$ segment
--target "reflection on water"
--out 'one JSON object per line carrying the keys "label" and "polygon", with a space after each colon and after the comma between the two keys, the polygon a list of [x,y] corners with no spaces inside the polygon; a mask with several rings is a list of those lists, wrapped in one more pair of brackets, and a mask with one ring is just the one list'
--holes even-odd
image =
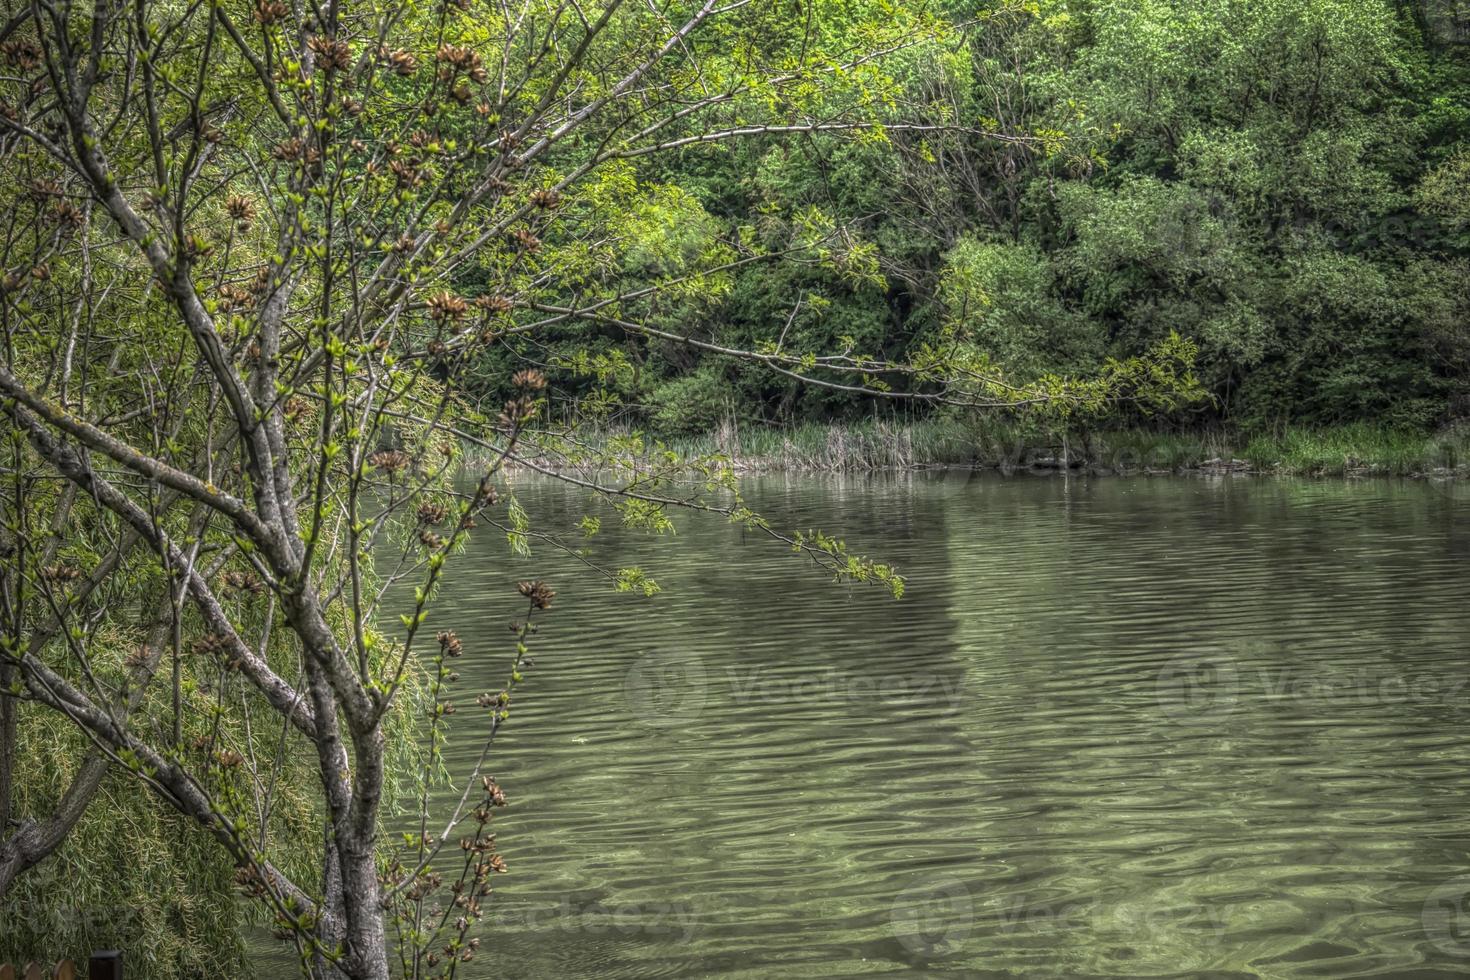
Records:
{"label": "reflection on water", "polygon": [[[906,478],[751,480],[750,499],[779,526],[836,530],[856,549],[899,564],[910,584],[901,603],[874,589],[835,585],[787,550],[718,521],[683,517],[676,538],[655,539],[607,530],[595,540],[600,561],[642,564],[667,590],[650,601],[616,594],[583,566],[544,547],[527,561],[484,534],[451,578],[430,625],[456,628],[465,640],[464,691],[498,687],[510,649],[505,622],[521,612],[512,581],[535,574],[560,590],[493,768],[513,799],[497,827],[512,874],[498,878],[482,960],[530,977],[930,975],[977,977],[1445,977],[1470,974],[1470,616],[1470,533],[1464,501],[1420,484],[1150,479],[1074,481],[953,474]],[[581,516],[585,496],[552,483],[521,481],[517,493],[541,527],[567,526]],[[477,747],[467,721],[450,759],[466,766]]]}

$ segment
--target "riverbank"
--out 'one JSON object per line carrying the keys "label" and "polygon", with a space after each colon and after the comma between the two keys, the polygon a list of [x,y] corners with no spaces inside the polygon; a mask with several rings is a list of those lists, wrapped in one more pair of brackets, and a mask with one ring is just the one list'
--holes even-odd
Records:
{"label": "riverbank", "polygon": [[740,472],[851,472],[940,468],[1073,470],[1102,474],[1133,473],[1231,472],[1298,476],[1448,478],[1470,476],[1470,426],[1428,435],[1359,424],[1326,429],[1293,428],[1248,437],[1220,430],[1191,433],[1166,433],[1135,429],[1048,435],[1001,422],[986,421],[928,420],[912,424],[878,422],[773,428],[726,425],[707,435],[666,440],[670,447],[684,456],[722,452]]}

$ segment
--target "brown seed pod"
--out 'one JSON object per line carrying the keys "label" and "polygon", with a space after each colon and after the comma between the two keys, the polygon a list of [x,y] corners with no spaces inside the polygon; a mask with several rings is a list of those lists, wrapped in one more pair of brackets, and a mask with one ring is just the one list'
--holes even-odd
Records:
{"label": "brown seed pod", "polygon": [[517,583],[517,589],[521,595],[527,597],[535,608],[544,610],[548,608],[556,594],[544,581],[536,580],[534,581],[522,581]]}
{"label": "brown seed pod", "polygon": [[285,18],[288,10],[282,0],[257,0],[254,11],[254,18],[263,25],[268,26],[276,23]]}
{"label": "brown seed pod", "polygon": [[498,419],[499,426],[504,429],[513,428],[535,417],[537,409],[535,401],[525,396],[520,396],[505,403]]}
{"label": "brown seed pod", "polygon": [[428,311],[431,319],[438,321],[462,319],[468,309],[468,305],[464,299],[445,290],[430,297],[427,302]]}
{"label": "brown seed pod", "polygon": [[513,301],[508,297],[500,295],[482,295],[474,299],[475,306],[490,313],[509,313],[513,308]]}
{"label": "brown seed pod", "polygon": [[59,197],[63,192],[61,183],[56,179],[42,178],[31,181],[27,186],[28,195],[38,203],[54,197]]}
{"label": "brown seed pod", "polygon": [[534,254],[539,251],[541,244],[540,239],[527,229],[521,228],[512,233],[512,238],[520,249],[528,253]]}
{"label": "brown seed pod", "polygon": [[345,41],[318,35],[309,38],[308,47],[317,57],[318,66],[329,72],[348,70],[351,66],[351,48]]}
{"label": "brown seed pod", "polygon": [[54,585],[64,585],[75,581],[81,577],[81,570],[75,565],[64,563],[58,563],[43,567],[40,572],[42,579]]}
{"label": "brown seed pod", "polygon": [[422,183],[423,179],[421,174],[413,161],[394,160],[388,165],[399,187],[415,187]]}
{"label": "brown seed pod", "polygon": [[82,223],[84,216],[82,210],[68,200],[57,200],[52,207],[53,215],[59,224],[68,229],[79,227]]}
{"label": "brown seed pod", "polygon": [[385,57],[388,64],[396,74],[402,77],[410,77],[417,71],[418,65],[417,58],[412,54],[401,49],[395,49],[386,53]]}
{"label": "brown seed pod", "polygon": [[251,291],[237,285],[226,283],[219,288],[217,301],[219,309],[223,312],[228,313],[237,310],[247,310],[253,308],[255,304],[255,298]]}
{"label": "brown seed pod", "polygon": [[0,55],[8,66],[18,68],[24,71],[31,71],[40,66],[42,51],[36,43],[27,39],[17,39],[0,44]]}
{"label": "brown seed pod", "polygon": [[253,201],[248,197],[239,194],[227,197],[225,204],[227,212],[230,216],[242,230],[248,230],[256,215],[256,209]]}
{"label": "brown seed pod", "polygon": [[516,371],[511,380],[513,385],[520,389],[528,391],[538,391],[544,389],[547,383],[545,376],[538,370],[531,368]]}
{"label": "brown seed pod", "polygon": [[401,450],[378,450],[366,458],[369,464],[386,472],[391,475],[408,468],[412,462],[411,457],[405,452]]}

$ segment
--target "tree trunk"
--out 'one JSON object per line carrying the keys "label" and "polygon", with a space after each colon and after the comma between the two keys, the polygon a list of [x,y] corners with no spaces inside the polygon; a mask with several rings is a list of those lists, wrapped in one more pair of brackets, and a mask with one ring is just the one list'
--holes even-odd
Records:
{"label": "tree trunk", "polygon": [[[0,841],[0,895],[4,895],[18,876],[50,855],[63,841],[81,817],[98,790],[110,763],[107,758],[94,750],[86,758],[54,812],[46,819],[39,822],[28,819]],[[11,699],[5,698],[4,703],[11,703]]]}

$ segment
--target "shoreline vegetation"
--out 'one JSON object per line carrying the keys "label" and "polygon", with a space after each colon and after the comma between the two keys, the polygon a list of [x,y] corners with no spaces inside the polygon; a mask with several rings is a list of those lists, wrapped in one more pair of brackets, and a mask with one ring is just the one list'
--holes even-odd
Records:
{"label": "shoreline vegetation", "polygon": [[[744,426],[728,422],[705,434],[649,441],[689,458],[717,453],[725,455],[737,472],[865,472],[957,469],[1013,471],[1069,471],[1094,475],[1221,473],[1344,478],[1385,477],[1444,480],[1470,478],[1470,425],[1429,433],[1412,432],[1360,423],[1328,428],[1289,426],[1275,432],[1250,435],[1222,430],[1167,432],[1137,428],[1047,433],[1011,422],[936,419],[909,423],[873,420],[856,423],[811,423],[790,427]],[[615,434],[607,431],[590,440],[596,444]]]}

